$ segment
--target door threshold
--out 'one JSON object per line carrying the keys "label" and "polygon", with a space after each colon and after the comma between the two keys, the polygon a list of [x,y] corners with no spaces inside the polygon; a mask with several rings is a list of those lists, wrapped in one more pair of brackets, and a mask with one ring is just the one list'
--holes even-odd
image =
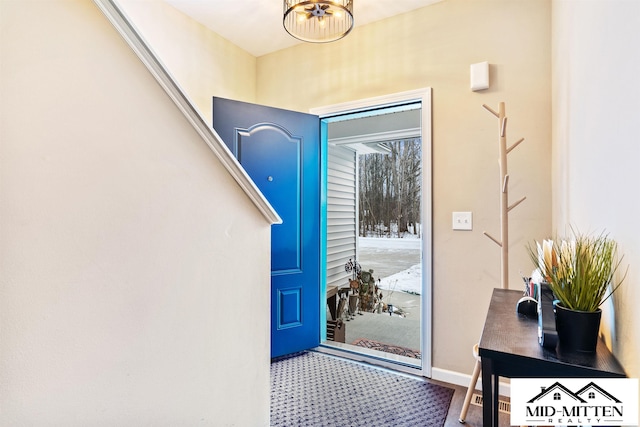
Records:
{"label": "door threshold", "polygon": [[424,378],[422,372],[421,361],[416,359],[384,352],[359,347],[347,344],[331,342],[332,343],[324,342],[312,350],[317,352],[331,355],[354,361],[366,363],[394,371]]}

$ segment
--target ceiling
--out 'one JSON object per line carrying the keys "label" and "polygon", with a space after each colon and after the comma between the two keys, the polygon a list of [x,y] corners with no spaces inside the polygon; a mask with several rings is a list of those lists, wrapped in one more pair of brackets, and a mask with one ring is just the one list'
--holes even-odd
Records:
{"label": "ceiling", "polygon": [[386,143],[392,141],[421,138],[421,103],[412,103],[407,105],[393,106],[357,113],[347,114],[325,119],[328,124],[328,143],[332,145],[347,147],[361,154],[378,153],[386,154],[390,151]]}
{"label": "ceiling", "polygon": [[[298,44],[303,43],[287,34],[282,25],[283,13],[283,0],[163,0],[171,5],[246,51],[257,57]],[[355,24],[354,31],[359,26],[424,7],[443,0],[354,0],[354,14]]]}

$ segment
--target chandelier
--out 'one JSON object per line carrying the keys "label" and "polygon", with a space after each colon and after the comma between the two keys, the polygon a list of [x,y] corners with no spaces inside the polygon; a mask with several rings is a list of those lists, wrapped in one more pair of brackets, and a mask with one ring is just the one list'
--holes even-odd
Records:
{"label": "chandelier", "polygon": [[284,0],[284,10],[283,25],[287,32],[292,36],[300,40],[307,42],[321,43],[339,40],[350,32],[354,25],[353,10],[353,0]]}

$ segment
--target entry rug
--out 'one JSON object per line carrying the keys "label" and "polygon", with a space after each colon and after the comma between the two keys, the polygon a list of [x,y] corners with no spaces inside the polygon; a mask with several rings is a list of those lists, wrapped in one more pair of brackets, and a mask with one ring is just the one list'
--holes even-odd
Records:
{"label": "entry rug", "polygon": [[309,427],[323,426],[338,427],[426,426],[440,427],[444,426],[454,390],[416,378],[384,369],[319,353],[306,352],[293,357],[279,359],[271,363],[271,410],[270,425],[286,427],[300,426]]}
{"label": "entry rug", "polygon": [[368,339],[364,338],[360,338],[355,340],[352,344],[353,345],[385,352],[412,358],[420,359],[421,355],[420,351],[411,349],[404,347],[391,345]]}

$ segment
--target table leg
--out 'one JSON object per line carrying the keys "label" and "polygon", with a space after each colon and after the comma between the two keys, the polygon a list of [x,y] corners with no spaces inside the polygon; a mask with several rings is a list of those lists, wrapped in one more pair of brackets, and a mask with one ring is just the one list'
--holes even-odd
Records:
{"label": "table leg", "polygon": [[493,386],[492,381],[493,379],[492,364],[490,359],[484,357],[481,358],[482,368],[482,385],[483,407],[483,427],[497,426],[497,418],[493,412],[494,408],[493,395]]}
{"label": "table leg", "polygon": [[494,386],[492,397],[493,395],[493,402],[492,400],[493,408],[492,412],[493,416],[493,427],[499,427],[499,375],[493,375],[493,388]]}

